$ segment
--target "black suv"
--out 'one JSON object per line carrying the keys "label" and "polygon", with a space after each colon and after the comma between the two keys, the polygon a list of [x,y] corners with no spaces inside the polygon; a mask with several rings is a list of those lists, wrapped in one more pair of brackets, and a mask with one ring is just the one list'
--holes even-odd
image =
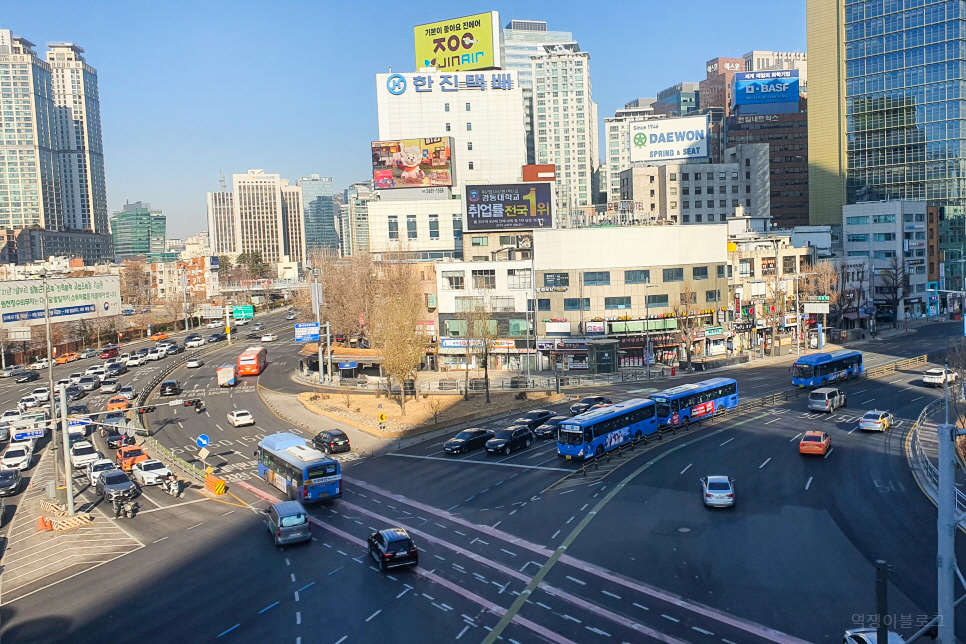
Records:
{"label": "black suv", "polygon": [[586,397],[570,406],[570,413],[573,415],[579,415],[589,410],[593,406],[599,404],[612,404],[611,398],[599,395]]}
{"label": "black suv", "polygon": [[183,353],[185,349],[183,345],[173,344],[167,346],[165,350],[166,355],[170,356],[178,354]]}
{"label": "black suv", "polygon": [[342,452],[347,452],[351,450],[350,442],[348,437],[343,431],[336,429],[325,430],[313,437],[312,442],[314,447],[322,451],[326,454]]}
{"label": "black suv", "polygon": [[465,453],[484,446],[494,436],[494,432],[485,429],[475,428],[469,428],[460,432],[455,436],[444,443],[444,450],[448,453],[455,453],[453,454]]}
{"label": "black suv", "polygon": [[548,410],[532,410],[521,417],[513,421],[513,425],[525,425],[531,430],[533,430],[541,425],[556,414],[552,411]]}
{"label": "black suv", "polygon": [[182,389],[176,380],[167,380],[162,383],[159,392],[161,396],[176,396],[182,394]]}
{"label": "black suv", "polygon": [[512,450],[528,447],[531,445],[533,438],[530,428],[525,425],[514,425],[502,430],[498,430],[495,434],[494,437],[487,441],[486,446],[487,453],[502,453],[506,455],[510,454]]}
{"label": "black suv", "polygon": [[107,375],[112,377],[124,374],[129,371],[125,363],[117,362],[110,365],[107,369]]}
{"label": "black suv", "polygon": [[213,343],[223,341],[225,341],[227,338],[226,334],[222,333],[212,333],[208,339],[208,343]]}
{"label": "black suv", "polygon": [[380,569],[384,571],[393,567],[418,565],[418,550],[405,529],[401,528],[391,528],[375,532],[368,537],[368,552],[378,564]]}
{"label": "black suv", "polygon": [[556,436],[558,426],[564,421],[569,420],[569,416],[556,415],[546,421],[534,430],[535,437],[544,439],[553,438]]}

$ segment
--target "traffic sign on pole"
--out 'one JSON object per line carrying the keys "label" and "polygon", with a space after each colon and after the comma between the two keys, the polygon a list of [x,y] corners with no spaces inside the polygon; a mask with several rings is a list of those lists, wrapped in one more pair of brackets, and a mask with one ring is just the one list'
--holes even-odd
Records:
{"label": "traffic sign on pole", "polygon": [[198,454],[199,459],[203,461],[206,459],[210,452],[207,448],[202,447],[199,451]]}
{"label": "traffic sign on pole", "polygon": [[295,326],[295,341],[298,342],[308,342],[306,341],[317,342],[320,340],[320,327],[319,323],[297,323]]}
{"label": "traffic sign on pole", "polygon": [[196,443],[199,448],[205,448],[209,445],[210,441],[209,435],[204,434],[200,434],[196,439]]}

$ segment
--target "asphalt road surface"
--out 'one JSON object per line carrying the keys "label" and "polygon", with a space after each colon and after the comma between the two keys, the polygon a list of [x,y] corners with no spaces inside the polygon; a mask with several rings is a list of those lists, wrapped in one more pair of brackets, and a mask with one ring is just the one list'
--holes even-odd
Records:
{"label": "asphalt road surface", "polygon": [[[346,497],[330,504],[312,507],[314,541],[280,549],[273,547],[261,514],[274,491],[256,478],[251,453],[259,436],[292,428],[261,403],[252,378],[233,390],[216,389],[213,369],[248,346],[245,340],[207,354],[205,368],[173,373],[187,388],[186,396],[205,398],[206,412],[163,406],[149,419],[158,439],[194,459],[194,436],[207,432],[216,447],[208,461],[233,483],[251,485],[255,493],[232,489],[251,506],[207,501],[142,515],[127,523],[145,545],[136,552],[0,607],[3,642],[110,641],[286,642],[307,643],[483,641],[496,635],[504,642],[832,642],[874,612],[874,561],[882,557],[894,565],[889,606],[901,632],[910,635],[935,608],[935,509],[913,480],[902,449],[907,431],[923,406],[941,392],[923,388],[914,371],[845,384],[849,405],[833,414],[807,413],[804,398],[669,435],[583,471],[557,457],[552,443],[540,441],[505,458],[478,453],[448,457],[440,451],[443,438],[373,458],[342,455]],[[367,534],[392,524],[409,528],[420,549],[420,566],[379,573],[364,549]],[[960,329],[959,324],[935,324],[910,335],[863,345],[867,366],[938,349]],[[714,372],[737,377],[741,396],[752,397],[789,388],[787,365]],[[269,346],[270,366],[259,379],[280,390],[298,359],[287,322],[278,342]],[[734,509],[704,509],[698,478],[722,473],[736,480],[737,504]],[[899,422],[884,435],[857,432],[857,417],[869,408],[889,409]],[[827,458],[799,456],[797,438],[811,428],[830,433],[833,449]],[[645,395],[638,382],[599,388],[618,400]],[[231,428],[224,415],[242,407],[255,414],[256,426]]]}

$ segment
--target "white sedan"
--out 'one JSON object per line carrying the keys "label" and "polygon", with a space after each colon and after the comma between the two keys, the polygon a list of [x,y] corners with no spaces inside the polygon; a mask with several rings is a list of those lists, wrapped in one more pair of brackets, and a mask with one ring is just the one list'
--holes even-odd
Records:
{"label": "white sedan", "polygon": [[155,459],[150,459],[135,464],[132,468],[133,479],[141,485],[158,485],[171,474],[170,470],[160,461]]}
{"label": "white sedan", "polygon": [[272,342],[277,341],[278,337],[277,335],[272,333],[268,333],[261,336],[260,341],[265,342]]}
{"label": "white sedan", "polygon": [[216,328],[224,326],[224,322],[222,321],[214,321],[206,324],[207,329],[208,328]]}
{"label": "white sedan", "polygon": [[48,368],[49,364],[47,358],[42,358],[31,364],[29,368],[33,370],[40,370]]}
{"label": "white sedan", "polygon": [[242,425],[255,425],[255,420],[252,414],[247,410],[236,410],[227,414],[227,420],[235,427]]}
{"label": "white sedan", "polygon": [[115,469],[117,467],[111,459],[102,458],[89,463],[86,467],[86,476],[90,483],[91,487],[95,486],[99,477],[101,472]]}
{"label": "white sedan", "polygon": [[188,360],[185,364],[186,368],[192,369],[193,368],[199,368],[204,365],[204,361],[200,358],[193,358]]}
{"label": "white sedan", "polygon": [[143,365],[145,362],[144,356],[134,354],[127,358],[125,364],[129,367],[134,367]]}
{"label": "white sedan", "polygon": [[29,468],[32,456],[29,446],[18,444],[19,445],[9,447],[0,459],[0,466],[4,469],[10,469],[25,470]]}

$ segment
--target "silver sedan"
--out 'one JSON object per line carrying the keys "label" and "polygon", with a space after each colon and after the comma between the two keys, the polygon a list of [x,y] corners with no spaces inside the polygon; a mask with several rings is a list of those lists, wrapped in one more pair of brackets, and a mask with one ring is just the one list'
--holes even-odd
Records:
{"label": "silver sedan", "polygon": [[709,507],[730,507],[735,505],[735,498],[734,479],[724,476],[708,476],[701,479],[704,504]]}

